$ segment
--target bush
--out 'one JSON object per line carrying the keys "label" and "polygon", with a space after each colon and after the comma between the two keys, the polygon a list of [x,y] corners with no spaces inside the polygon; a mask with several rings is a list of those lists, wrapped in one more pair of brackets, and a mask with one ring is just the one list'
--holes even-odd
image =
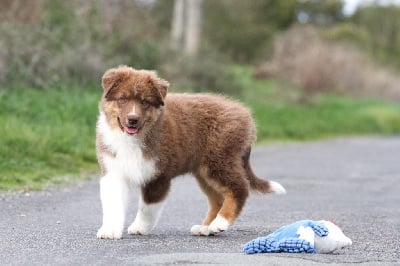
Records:
{"label": "bush", "polygon": [[334,42],[348,44],[354,46],[358,48],[362,48],[362,51],[367,50],[370,39],[368,32],[361,28],[349,23],[341,23],[329,28],[325,29],[322,33],[323,38],[330,42]]}
{"label": "bush", "polygon": [[239,82],[236,78],[233,72],[233,69],[229,68],[226,59],[217,53],[210,51],[202,51],[196,56],[186,56],[174,54],[169,55],[168,58],[162,66],[161,71],[165,78],[169,80],[174,89],[187,91],[189,88],[195,92],[213,92],[231,95],[240,96],[242,89]]}
{"label": "bush", "polygon": [[155,24],[148,16],[149,9],[136,2],[123,1],[118,5],[114,6],[110,3],[100,4],[96,1],[89,1],[83,4],[79,1],[40,0],[41,9],[36,10],[37,19],[12,18],[15,9],[20,9],[23,14],[31,5],[24,5],[25,1],[17,1],[5,6],[0,15],[10,20],[0,20],[0,52],[0,82],[9,84],[13,81],[40,88],[50,88],[51,84],[63,81],[75,80],[79,82],[98,82],[103,72],[108,68],[116,65],[125,64],[140,68],[157,69],[161,63],[159,48],[162,44],[162,36],[158,35]]}
{"label": "bush", "polygon": [[253,0],[249,1],[237,0],[222,0],[218,1],[212,0],[206,0],[204,3],[204,18],[203,29],[205,42],[219,49],[220,53],[228,54],[231,59],[239,63],[257,62],[260,54],[270,56],[271,47],[274,34],[279,31],[287,29],[296,19],[296,0],[274,1],[276,0]]}
{"label": "bush", "polygon": [[171,54],[168,43],[169,31],[165,28],[160,29],[159,22],[152,12],[162,12],[138,1],[120,1],[115,3],[96,1],[87,1],[83,3],[77,0],[70,1],[52,0],[40,0],[41,8],[36,10],[36,19],[11,18],[16,8],[23,11],[31,5],[24,6],[24,1],[16,0],[11,4],[3,6],[3,15],[9,18],[8,22],[0,20],[0,57],[0,83],[9,85],[12,81],[32,87],[48,89],[55,83],[77,83],[94,82],[98,83],[102,74],[107,68],[119,65],[129,65],[135,68],[153,69],[158,70],[177,87],[185,90],[190,89],[197,91],[213,91],[238,95],[241,89],[227,68],[228,60],[211,49],[204,49],[195,57],[186,57],[177,53]]}
{"label": "bush", "polygon": [[288,80],[299,86],[304,90],[306,98],[320,92],[332,92],[350,95],[377,96],[389,99],[400,99],[400,82],[399,78],[387,70],[377,67],[370,61],[366,55],[360,52],[356,51],[354,47],[333,43],[329,43],[323,40],[319,36],[318,31],[310,27],[295,27],[282,35],[276,40],[274,54],[272,60],[263,66],[270,75]]}
{"label": "bush", "polygon": [[372,5],[357,9],[359,10],[350,18],[350,22],[352,23],[362,31],[369,37],[365,43],[368,51],[375,59],[384,64],[389,64],[395,67],[399,70],[400,68],[400,64],[398,58],[400,54],[400,34],[399,30],[400,24],[400,8],[396,5],[389,5],[385,6],[377,5]]}
{"label": "bush", "polygon": [[[63,79],[73,78],[78,80],[93,79],[98,78],[100,73],[105,67],[104,60],[99,48],[91,44],[89,40],[82,40],[82,43],[76,43],[69,45],[60,43],[58,38],[59,34],[48,29],[43,29],[35,28],[29,29],[24,26],[19,27],[7,28],[0,28],[0,33],[4,38],[1,43],[5,55],[0,58],[0,67],[2,82],[21,82],[35,87],[44,88]],[[7,65],[7,68],[1,68],[1,65]]]}

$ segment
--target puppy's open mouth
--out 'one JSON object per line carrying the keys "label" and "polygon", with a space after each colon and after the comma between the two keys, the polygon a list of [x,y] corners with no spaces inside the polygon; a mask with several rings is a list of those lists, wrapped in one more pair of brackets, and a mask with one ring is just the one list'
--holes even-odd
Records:
{"label": "puppy's open mouth", "polygon": [[126,126],[122,124],[119,118],[118,117],[118,122],[120,127],[122,131],[130,135],[134,135],[138,133],[139,129],[137,126]]}
{"label": "puppy's open mouth", "polygon": [[131,135],[137,134],[139,130],[137,129],[139,128],[133,127],[124,127],[125,132]]}

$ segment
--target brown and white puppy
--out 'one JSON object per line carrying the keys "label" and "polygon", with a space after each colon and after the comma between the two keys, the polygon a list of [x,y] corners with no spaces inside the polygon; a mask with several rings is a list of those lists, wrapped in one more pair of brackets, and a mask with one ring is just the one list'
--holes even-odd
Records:
{"label": "brown and white puppy", "polygon": [[208,94],[167,94],[168,82],[158,77],[155,72],[123,66],[106,71],[102,80],[104,92],[99,105],[100,113],[97,123],[97,133],[96,142],[98,159],[102,172],[100,183],[100,192],[103,211],[103,224],[97,234],[97,238],[112,239],[121,238],[125,221],[125,215],[129,191],[132,186],[138,186],[142,189],[136,219],[128,228],[128,234],[147,234],[156,224],[164,201],[170,188],[171,181],[174,177],[187,173],[193,173],[203,192],[208,196],[209,208],[208,213],[201,225],[195,225],[190,229],[193,235],[212,235],[227,230],[239,215],[249,194],[250,189],[263,193],[285,193],[285,189],[279,183],[258,178],[252,171],[249,161],[251,147],[256,137],[256,130],[250,112],[239,103],[220,96]]}

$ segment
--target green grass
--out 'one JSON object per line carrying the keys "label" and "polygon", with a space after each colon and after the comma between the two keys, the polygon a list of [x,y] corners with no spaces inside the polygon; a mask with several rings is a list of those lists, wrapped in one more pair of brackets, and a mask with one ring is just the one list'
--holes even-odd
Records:
{"label": "green grass", "polygon": [[235,70],[237,75],[241,76],[242,86],[246,88],[242,100],[251,108],[257,124],[259,142],[279,140],[311,140],[339,136],[364,135],[383,135],[398,134],[400,130],[400,104],[386,102],[373,99],[359,99],[330,95],[318,95],[305,104],[300,102],[301,94],[298,90],[283,85],[271,80],[251,80],[249,69],[240,68]]}
{"label": "green grass", "polygon": [[[19,89],[11,90],[0,90],[0,190],[39,189],[49,185],[63,184],[71,179],[88,177],[99,172],[95,156],[95,124],[98,111],[97,106],[101,91],[79,87],[72,88],[59,88],[55,87],[50,90]],[[369,99],[353,99],[329,95],[320,95],[307,104],[301,104],[297,101],[298,93],[292,88],[280,89],[280,84],[270,80],[257,81],[251,80],[249,69],[237,69],[236,74],[244,88],[242,99],[252,110],[257,124],[259,142],[290,140],[310,140],[336,136],[368,134],[398,134],[400,130],[400,105]]]}
{"label": "green grass", "polygon": [[0,91],[0,189],[39,189],[44,185],[61,183],[69,179],[65,176],[79,176],[85,173],[93,172],[96,167],[94,140],[95,125],[97,113],[97,104],[100,93],[92,90],[55,88],[52,90],[46,91],[27,89]]}
{"label": "green grass", "polygon": [[331,96],[322,98],[312,105],[277,104],[271,103],[266,105],[254,104],[253,111],[258,127],[258,136],[259,140],[283,139],[308,140],[342,135],[379,134],[383,134],[388,135],[400,132],[400,106],[372,100],[351,100],[344,98]]}

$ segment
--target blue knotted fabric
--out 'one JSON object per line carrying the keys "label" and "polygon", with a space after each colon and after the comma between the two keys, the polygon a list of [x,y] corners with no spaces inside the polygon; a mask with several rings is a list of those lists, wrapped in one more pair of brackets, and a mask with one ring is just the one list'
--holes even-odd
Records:
{"label": "blue knotted fabric", "polygon": [[264,237],[259,237],[245,244],[243,250],[246,254],[263,253],[274,253],[278,252],[299,253],[315,253],[317,252],[314,246],[314,239],[308,239],[301,234],[301,229],[305,229],[310,228],[317,235],[321,237],[327,236],[329,232],[323,223],[310,220],[302,220],[282,227],[270,234]]}

